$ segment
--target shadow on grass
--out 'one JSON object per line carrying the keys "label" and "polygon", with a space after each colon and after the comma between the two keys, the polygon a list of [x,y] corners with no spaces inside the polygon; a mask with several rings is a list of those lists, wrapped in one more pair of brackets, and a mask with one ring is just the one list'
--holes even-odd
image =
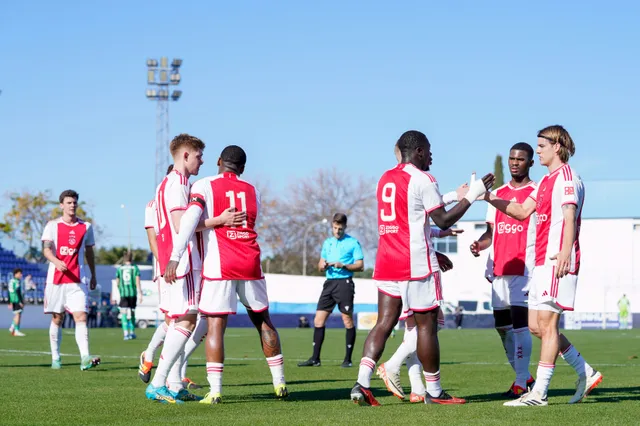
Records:
{"label": "shadow on grass", "polygon": [[[601,402],[605,403],[618,402],[630,400],[640,400],[640,386],[635,387],[615,387],[613,388],[599,387],[593,390],[583,401],[583,403],[592,403]],[[500,393],[491,393],[489,394],[483,394],[467,396],[464,398],[469,402],[480,403],[484,402],[509,401]],[[550,398],[559,397],[572,397],[575,393],[575,389],[550,389],[548,395]]]}

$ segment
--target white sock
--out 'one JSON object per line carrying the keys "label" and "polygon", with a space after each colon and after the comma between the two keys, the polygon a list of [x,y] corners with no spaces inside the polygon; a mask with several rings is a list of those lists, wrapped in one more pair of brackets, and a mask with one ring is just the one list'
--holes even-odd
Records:
{"label": "white sock", "polygon": [[207,378],[209,382],[210,386],[210,391],[214,394],[221,394],[222,387],[223,363],[207,362],[206,364],[207,374]]}
{"label": "white sock", "polygon": [[529,370],[532,348],[532,338],[528,327],[523,327],[518,329],[513,330],[514,341],[515,345],[515,352],[514,365],[516,373],[516,379],[515,384],[523,389],[527,389],[526,383],[530,376]]}
{"label": "white sock", "polygon": [[157,327],[147,348],[144,353],[144,358],[146,362],[153,362],[154,357],[157,350],[163,343],[166,337],[168,326],[164,321],[161,326]]}
{"label": "white sock", "polygon": [[280,384],[285,384],[284,369],[284,365],[283,356],[284,355],[280,354],[273,357],[266,358],[269,367],[272,375],[272,379],[274,387]]}
{"label": "white sock", "polygon": [[432,373],[424,371],[424,375],[427,386],[427,391],[431,397],[436,397],[440,396],[442,392],[442,388],[440,382],[440,372],[439,369],[436,373]]}
{"label": "white sock", "polygon": [[52,360],[60,360],[60,344],[62,336],[61,330],[60,326],[57,325],[52,322],[51,321],[49,333],[51,350],[52,356]]}
{"label": "white sock", "polygon": [[172,366],[167,377],[167,387],[170,391],[174,392],[178,392],[183,389],[184,389],[184,385],[182,381],[182,367],[184,363],[185,355],[182,351]]}
{"label": "white sock", "polygon": [[411,386],[411,392],[420,395],[425,395],[426,391],[425,385],[423,383],[422,366],[417,356],[417,353],[413,352],[408,358],[406,362]]}
{"label": "white sock", "polygon": [[394,372],[398,372],[408,356],[409,356],[417,350],[417,328],[413,326],[410,330],[407,326],[405,330],[403,341],[389,360],[384,363],[385,369]]}
{"label": "white sock", "polygon": [[[186,342],[191,335],[191,331],[179,326],[175,325],[169,328],[165,340],[164,346],[151,385],[157,388],[165,386],[170,371],[178,359],[184,352],[184,347]],[[179,377],[179,368],[177,374]]]}
{"label": "white sock", "polygon": [[546,397],[551,379],[554,371],[555,365],[539,362],[537,371],[536,376],[536,380],[533,391],[539,393],[543,399]]}
{"label": "white sock", "polygon": [[89,347],[88,334],[88,330],[86,322],[77,322],[75,329],[75,336],[78,347],[82,358],[89,356]]}
{"label": "white sock", "polygon": [[514,360],[515,344],[513,333],[513,329],[512,325],[508,325],[510,326],[496,327],[496,329],[500,336],[505,352],[508,361],[514,370],[515,372],[515,364]]}
{"label": "white sock", "polygon": [[586,375],[589,376],[593,373],[593,369],[584,359],[574,346],[570,345],[565,351],[560,354],[565,361],[571,366],[572,366],[578,375],[578,376],[582,376]]}
{"label": "white sock", "polygon": [[186,342],[184,351],[185,355],[183,361],[181,365],[180,375],[182,379],[186,378],[187,363],[189,358],[197,348],[203,340],[207,333],[208,327],[207,318],[198,317],[197,321],[196,326],[190,338]]}
{"label": "white sock", "polygon": [[358,378],[357,382],[363,387],[368,388],[370,387],[370,381],[373,371],[375,368],[376,364],[374,360],[367,357],[363,357],[360,362]]}

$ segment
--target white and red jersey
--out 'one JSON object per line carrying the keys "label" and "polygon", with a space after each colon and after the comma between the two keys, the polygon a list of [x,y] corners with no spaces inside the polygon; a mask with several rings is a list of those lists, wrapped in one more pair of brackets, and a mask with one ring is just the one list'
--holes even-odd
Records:
{"label": "white and red jersey", "polygon": [[[145,223],[144,221],[145,230],[152,228],[157,236],[159,232],[158,228],[157,217],[157,212],[155,199],[150,201],[145,208]],[[155,281],[160,276],[159,263],[155,258],[153,264],[154,268],[153,281]]]}
{"label": "white and red jersey", "polygon": [[[536,213],[532,214],[526,221],[520,221],[509,216],[488,204],[486,222],[493,225],[492,247],[490,256],[493,263],[493,276],[531,276],[535,265]],[[535,182],[531,181],[522,187],[516,188],[508,183],[496,189],[493,193],[499,198],[522,204],[534,191],[537,186]]]}
{"label": "white and red jersey", "polygon": [[56,257],[65,263],[67,270],[64,272],[59,271],[53,263],[49,263],[47,278],[46,284],[73,284],[86,283],[90,276],[90,272],[85,265],[85,247],[90,247],[95,245],[93,229],[90,223],[79,219],[74,223],[67,223],[61,218],[48,222],[44,229],[42,237],[42,241],[49,241],[53,243],[53,251]]}
{"label": "white and red jersey", "polygon": [[[256,280],[264,278],[261,267],[260,257],[261,253],[255,228],[260,206],[260,195],[257,189],[251,184],[239,178],[236,174],[227,172],[215,176],[202,179],[194,183],[191,192],[191,200],[199,198],[205,202],[204,218],[210,218],[217,217],[230,207],[234,207],[247,213],[247,218],[244,224],[238,227],[230,227],[222,226],[203,231],[204,249],[203,277],[208,280]],[[192,201],[190,205],[203,206],[198,202]]]}
{"label": "white and red jersey", "polygon": [[[173,248],[173,242],[177,235],[171,215],[173,211],[186,210],[188,203],[190,184],[187,178],[176,170],[172,170],[163,180],[157,189],[155,201],[157,216],[157,241],[160,272],[162,276],[170,259]],[[185,276],[192,270],[200,270],[202,266],[200,253],[197,242],[200,233],[196,233],[189,242],[187,249],[180,260],[176,273],[177,279]]]}
{"label": "white and red jersey", "polygon": [[579,237],[581,222],[581,214],[584,201],[585,191],[583,183],[578,174],[573,171],[569,165],[567,163],[553,172],[544,176],[536,189],[530,196],[536,203],[537,224],[536,229],[536,257],[535,266],[556,266],[556,261],[549,258],[560,252],[564,233],[564,226],[563,205],[572,204],[576,206],[576,234],[571,253],[570,274],[578,274],[580,263],[580,252]]}
{"label": "white and red jersey", "polygon": [[440,270],[431,238],[431,230],[429,226],[429,213],[444,204],[434,177],[410,164],[400,164],[383,174],[378,183],[377,190],[379,242],[373,278],[382,281],[400,281],[424,279],[433,273]]}

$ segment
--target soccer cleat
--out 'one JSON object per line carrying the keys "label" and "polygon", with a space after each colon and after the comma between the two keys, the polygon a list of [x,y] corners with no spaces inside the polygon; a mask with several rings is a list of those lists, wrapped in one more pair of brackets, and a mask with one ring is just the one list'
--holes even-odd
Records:
{"label": "soccer cleat", "polygon": [[589,377],[585,376],[581,376],[576,382],[576,392],[569,402],[569,404],[572,404],[580,402],[594,389],[602,382],[603,378],[602,374],[595,369]]}
{"label": "soccer cleat", "polygon": [[505,397],[511,399],[517,399],[527,392],[528,391],[524,389],[521,387],[514,384],[511,387],[507,392],[502,395]]}
{"label": "soccer cleat", "polygon": [[352,362],[347,360],[346,360],[341,364],[341,368],[348,368],[352,367]]}
{"label": "soccer cleat", "polygon": [[409,401],[412,403],[424,403],[425,399],[425,395],[423,395],[411,392]]}
{"label": "soccer cleat", "polygon": [[401,400],[405,398],[405,394],[402,388],[400,380],[400,371],[395,372],[386,369],[385,362],[378,367],[376,372],[377,376],[383,380],[386,387],[391,393]]}
{"label": "soccer cleat", "polygon": [[100,364],[101,360],[99,357],[95,357],[90,355],[83,357],[81,362],[80,369],[83,371],[88,370]]}
{"label": "soccer cleat", "polygon": [[59,359],[55,359],[53,360],[52,361],[51,368],[57,370],[62,368],[61,360]]}
{"label": "soccer cleat", "polygon": [[289,396],[289,392],[287,388],[285,383],[282,383],[274,387],[274,390],[277,398],[282,399],[286,398]]}
{"label": "soccer cleat", "polygon": [[183,404],[184,402],[180,400],[176,400],[170,391],[164,386],[157,388],[150,384],[149,384],[145,392],[147,399],[153,400],[165,404]]}
{"label": "soccer cleat", "polygon": [[200,389],[203,387],[202,386],[197,384],[190,379],[189,378],[185,378],[181,380],[183,385],[186,389]]}
{"label": "soccer cleat", "polygon": [[450,395],[445,391],[443,389],[439,396],[433,397],[427,392],[425,396],[425,401],[424,399],[425,404],[435,404],[448,405],[465,404],[466,400],[461,398],[457,398]]}
{"label": "soccer cleat", "polygon": [[352,401],[356,404],[363,406],[380,406],[379,402],[375,398],[372,393],[370,389],[362,386],[356,382],[355,386],[352,389],[350,395]]}
{"label": "soccer cleat", "polygon": [[173,396],[175,400],[188,402],[195,401],[200,401],[204,398],[201,397],[188,392],[186,389],[181,389],[181,390],[177,392],[169,391],[169,393]]}
{"label": "soccer cleat", "polygon": [[144,356],[146,352],[142,352],[140,356],[139,370],[138,375],[141,380],[145,383],[149,383],[151,377],[151,373],[153,366],[153,362],[146,362]]}
{"label": "soccer cleat", "polygon": [[135,333],[131,334],[130,334],[129,338],[130,340],[134,340],[138,338],[137,337]]}
{"label": "soccer cleat", "polygon": [[515,400],[506,402],[502,405],[513,407],[536,406],[547,406],[548,402],[547,397],[543,397],[537,392],[532,391],[522,395],[521,397]]}
{"label": "soccer cleat", "polygon": [[222,403],[221,394],[219,393],[214,393],[210,392],[206,394],[206,395],[203,399],[198,402],[202,404],[207,404],[211,405],[218,404]]}
{"label": "soccer cleat", "polygon": [[305,361],[298,363],[298,366],[301,367],[307,367],[311,366],[313,367],[317,367],[321,366],[321,364],[320,360],[315,360],[311,358],[306,361]]}
{"label": "soccer cleat", "polygon": [[25,337],[26,335],[20,331],[18,330],[14,330],[12,334],[13,336],[18,337]]}

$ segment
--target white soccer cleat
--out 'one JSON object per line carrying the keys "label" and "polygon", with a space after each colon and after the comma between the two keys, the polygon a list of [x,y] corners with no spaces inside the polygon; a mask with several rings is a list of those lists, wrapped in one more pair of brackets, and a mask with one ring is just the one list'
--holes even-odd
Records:
{"label": "white soccer cleat", "polygon": [[27,335],[18,330],[14,330],[12,334],[13,336],[18,337],[24,337]]}
{"label": "white soccer cleat", "polygon": [[543,398],[539,393],[532,391],[527,393],[526,393],[518,399],[511,401],[506,402],[502,405],[513,407],[536,406],[548,406],[548,401],[546,397]]}
{"label": "white soccer cleat", "polygon": [[573,404],[581,402],[586,396],[602,382],[603,378],[602,374],[598,371],[594,370],[592,374],[588,378],[587,375],[579,377],[576,383],[576,392],[569,402],[569,404]]}
{"label": "white soccer cleat", "polygon": [[400,371],[395,372],[386,369],[384,362],[378,368],[376,374],[384,381],[385,385],[389,392],[390,392],[400,399],[405,399],[405,394],[402,388],[400,380]]}

